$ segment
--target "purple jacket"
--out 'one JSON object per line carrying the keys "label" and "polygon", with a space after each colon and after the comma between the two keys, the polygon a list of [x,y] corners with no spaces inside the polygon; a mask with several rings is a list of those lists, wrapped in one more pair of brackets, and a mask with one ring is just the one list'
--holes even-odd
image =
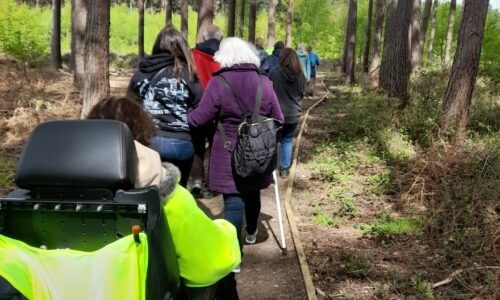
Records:
{"label": "purple jacket", "polygon": [[[266,76],[258,75],[258,70],[254,64],[242,64],[219,70],[209,82],[198,107],[188,113],[188,122],[193,128],[219,121],[222,123],[227,136],[234,146],[236,142],[238,125],[244,120],[239,107],[230,93],[224,86],[218,77],[223,76],[229,84],[235,94],[248,112],[252,112],[257,90],[257,81],[260,76],[263,90],[260,114],[274,118],[282,122],[284,118],[271,83]],[[211,190],[226,194],[264,189],[271,183],[271,176],[262,176],[245,180],[237,179],[236,183],[232,173],[231,164],[231,153],[223,147],[223,141],[218,127],[213,140],[212,150],[210,154],[209,173],[209,186]]]}

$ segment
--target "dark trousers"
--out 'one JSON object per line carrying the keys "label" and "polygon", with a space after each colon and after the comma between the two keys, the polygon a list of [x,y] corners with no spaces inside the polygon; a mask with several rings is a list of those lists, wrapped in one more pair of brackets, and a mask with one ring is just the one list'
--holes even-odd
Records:
{"label": "dark trousers", "polygon": [[242,245],[241,238],[241,233],[243,225],[243,215],[245,215],[246,223],[246,232],[252,234],[257,230],[257,223],[261,208],[260,189],[255,191],[236,194],[223,194],[224,204],[224,218],[236,227],[238,239]]}
{"label": "dark trousers", "polygon": [[191,128],[191,132],[194,149],[194,158],[192,163],[191,174],[190,174],[193,180],[200,180],[204,182],[206,181],[205,169],[204,162],[205,155],[207,150],[206,145],[208,140],[209,148],[211,148],[214,132],[215,134],[215,126],[210,125],[197,128]]}

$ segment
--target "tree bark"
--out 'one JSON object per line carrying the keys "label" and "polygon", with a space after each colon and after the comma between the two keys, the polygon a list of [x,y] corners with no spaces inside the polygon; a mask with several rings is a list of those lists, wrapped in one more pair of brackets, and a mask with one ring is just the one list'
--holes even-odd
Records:
{"label": "tree bark", "polygon": [[172,0],[165,0],[165,7],[166,17],[165,22],[166,26],[171,26],[172,24],[172,13],[173,5]]}
{"label": "tree bark", "polygon": [[254,44],[255,43],[256,27],[256,17],[257,5],[256,0],[249,0],[249,16],[248,35],[248,41]]}
{"label": "tree bark", "polygon": [[357,12],[357,0],[349,0],[348,13],[346,29],[345,46],[345,50],[344,55],[345,67],[344,78],[346,84],[354,83],[355,79],[354,73],[355,59],[355,50],[356,34]]}
{"label": "tree bark", "polygon": [[435,36],[435,29],[436,19],[438,4],[438,0],[434,0],[433,7],[432,5],[431,20],[431,28],[429,41],[428,56],[428,62],[430,62],[432,58],[433,47]]}
{"label": "tree bark", "polygon": [[381,44],[382,30],[384,19],[384,0],[376,0],[375,9],[374,31],[373,36],[372,59],[369,70],[370,78],[370,82],[373,87],[378,87],[379,78],[380,60],[380,50]]}
{"label": "tree bark", "polygon": [[426,34],[428,26],[429,20],[432,4],[432,0],[425,0],[421,25],[420,35],[421,53],[421,58],[422,56],[426,38]]}
{"label": "tree bark", "polygon": [[240,14],[239,19],[239,37],[243,38],[244,32],[244,26],[245,8],[245,0],[241,0]]}
{"label": "tree bark", "polygon": [[51,62],[52,66],[56,69],[62,69],[61,45],[61,41],[60,37],[61,33],[61,0],[52,0],[52,21],[51,44]]}
{"label": "tree bark", "polygon": [[293,9],[294,3],[293,5],[293,0],[288,0],[287,16],[286,23],[286,30],[285,43],[286,47],[291,47],[292,45],[292,33],[293,13]]}
{"label": "tree bark", "polygon": [[276,8],[279,0],[269,0],[268,15],[268,21],[267,42],[267,48],[269,49],[273,48],[275,41],[276,16]]}
{"label": "tree bark", "polygon": [[369,70],[369,56],[371,39],[372,23],[373,0],[369,0],[368,7],[367,25],[365,33],[365,40],[363,56],[363,70],[366,74]]}
{"label": "tree bark", "polygon": [[412,3],[411,19],[410,24],[411,32],[410,30],[411,36],[410,40],[411,42],[411,69],[412,71],[419,67],[421,62],[421,53],[423,45],[421,43],[421,39],[420,8],[420,0],[413,0]]}
{"label": "tree bark", "polygon": [[199,43],[203,41],[203,29],[208,25],[213,23],[214,13],[214,4],[213,0],[202,0],[198,15],[197,36],[197,43]]}
{"label": "tree bark", "polygon": [[87,29],[85,35],[85,74],[84,93],[82,113],[84,119],[92,107],[102,99],[108,95],[110,90],[109,81],[109,39],[110,17],[110,0],[89,0],[88,3]]}
{"label": "tree bark", "polygon": [[236,14],[236,0],[229,0],[228,3],[228,21],[227,32],[227,36],[231,37],[235,36],[235,24],[236,18],[235,20]]}
{"label": "tree bark", "polygon": [[181,16],[181,33],[185,36],[186,40],[188,37],[188,0],[181,0],[180,14]]}
{"label": "tree bark", "polygon": [[411,15],[412,2],[405,0],[388,0],[387,17],[384,42],[384,48],[380,71],[380,78],[379,83],[381,87],[387,91],[389,96],[400,98],[404,107],[407,103],[408,97],[408,85],[410,70],[409,41],[409,31]]}
{"label": "tree bark", "polygon": [[442,110],[441,123],[442,128],[447,134],[456,129],[454,137],[460,141],[464,136],[468,118],[471,99],[473,93],[480,60],[481,49],[489,2],[488,0],[466,0],[463,9],[463,15],[459,31],[457,45],[452,68],[444,98]]}
{"label": "tree bark", "polygon": [[144,0],[139,0],[138,3],[139,18],[138,27],[138,55],[141,60],[144,56],[144,7],[145,5]]}
{"label": "tree bark", "polygon": [[87,20],[87,0],[72,0],[71,15],[72,36],[71,37],[72,56],[74,80],[74,87],[78,90],[82,90],[84,86],[85,68],[84,70],[85,51],[84,53],[85,45],[85,36]]}
{"label": "tree bark", "polygon": [[445,52],[443,66],[445,69],[449,69],[451,65],[451,50],[453,35],[454,24],[456,8],[456,0],[451,0],[450,5],[450,10],[448,22],[448,27],[446,41],[445,48]]}

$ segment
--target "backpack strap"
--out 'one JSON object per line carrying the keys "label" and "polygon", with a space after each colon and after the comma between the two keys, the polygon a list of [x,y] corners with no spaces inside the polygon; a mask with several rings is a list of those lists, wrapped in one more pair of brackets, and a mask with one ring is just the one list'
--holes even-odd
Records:
{"label": "backpack strap", "polygon": [[255,100],[252,117],[252,121],[256,123],[257,121],[258,123],[258,117],[260,114],[260,109],[262,97],[263,88],[262,87],[262,79],[259,74],[258,76],[257,91],[256,95]]}
{"label": "backpack strap", "polygon": [[[257,73],[258,79],[257,90],[252,117],[252,122],[257,122],[260,111],[261,102],[262,98],[262,81],[261,77]],[[238,97],[234,93],[234,92],[229,85],[226,79],[221,75],[217,76],[223,85],[225,89],[229,91],[232,94],[245,118],[249,114],[245,110]],[[224,144],[224,148],[231,152],[232,150],[232,144],[226,134],[221,122],[219,120],[218,125],[219,131],[221,132],[221,136]]]}
{"label": "backpack strap", "polygon": [[238,97],[234,94],[234,92],[230,86],[229,85],[226,79],[221,75],[216,77],[220,79],[219,80],[223,85],[226,90],[230,92],[230,93],[233,97],[237,103],[244,117],[246,117],[248,114],[245,109],[241,102],[240,102]]}

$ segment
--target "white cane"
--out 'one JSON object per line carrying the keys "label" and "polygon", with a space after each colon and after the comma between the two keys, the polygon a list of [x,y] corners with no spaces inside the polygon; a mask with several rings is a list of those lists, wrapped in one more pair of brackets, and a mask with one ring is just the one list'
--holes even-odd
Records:
{"label": "white cane", "polygon": [[279,184],[277,179],[276,170],[273,173],[274,187],[276,203],[278,216],[279,226],[281,238],[281,246],[282,254],[285,255],[287,254],[286,244],[285,239],[281,209],[280,199],[279,194],[279,188],[278,186]]}

